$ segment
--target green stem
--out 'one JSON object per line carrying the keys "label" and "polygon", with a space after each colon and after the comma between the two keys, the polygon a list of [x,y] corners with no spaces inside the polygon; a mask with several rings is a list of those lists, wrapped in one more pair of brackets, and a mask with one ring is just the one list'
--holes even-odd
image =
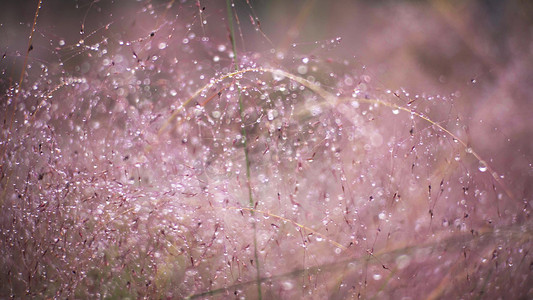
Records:
{"label": "green stem", "polygon": [[[237,84],[239,100],[239,110],[241,118],[241,130],[243,138],[243,142],[245,158],[248,195],[250,208],[254,208],[254,203],[252,191],[249,152],[247,144],[248,139],[246,129],[244,123],[245,117],[244,108],[240,86]],[[254,257],[256,268],[256,281],[257,285],[258,299],[262,300],[261,282],[260,265],[257,244],[257,231],[254,211],[252,209],[251,214],[253,219],[252,224],[253,229]],[[226,0],[227,15],[234,59],[235,71],[239,71],[239,68],[235,35],[233,23],[233,16],[231,0]]]}
{"label": "green stem", "polygon": [[226,0],[227,10],[227,16],[229,25],[231,42],[232,42],[232,47],[234,58],[234,62],[235,70],[237,71],[239,70],[237,52],[236,42],[234,29],[233,22],[233,16],[232,9],[231,0]]}

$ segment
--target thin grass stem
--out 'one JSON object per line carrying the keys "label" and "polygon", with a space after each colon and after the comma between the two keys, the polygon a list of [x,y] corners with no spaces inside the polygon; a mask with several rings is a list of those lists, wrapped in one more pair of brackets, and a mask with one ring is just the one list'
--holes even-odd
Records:
{"label": "thin grass stem", "polygon": [[[241,118],[241,128],[243,140],[243,147],[245,156],[247,188],[250,208],[254,208],[255,205],[252,192],[251,179],[250,165],[249,152],[247,142],[248,139],[246,129],[244,125],[245,115],[240,86],[237,83],[239,103],[239,110]],[[257,244],[257,230],[256,226],[255,215],[253,211],[251,211],[252,217],[253,236],[254,252],[254,258],[256,269],[256,276],[258,299],[262,300],[260,265]],[[230,30],[230,36],[231,40],[235,69],[236,73],[239,71],[239,67],[236,43],[235,34],[233,23],[233,16],[231,0],[226,0],[227,17]]]}

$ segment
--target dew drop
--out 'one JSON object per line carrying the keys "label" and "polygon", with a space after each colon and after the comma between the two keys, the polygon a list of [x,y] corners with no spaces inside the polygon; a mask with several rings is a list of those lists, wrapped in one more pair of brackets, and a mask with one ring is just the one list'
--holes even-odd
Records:
{"label": "dew drop", "polygon": [[92,127],[93,129],[97,129],[100,128],[100,122],[96,121],[92,123]]}
{"label": "dew drop", "polygon": [[216,119],[220,118],[221,114],[221,112],[216,110],[211,113],[212,117]]}
{"label": "dew drop", "polygon": [[319,105],[315,105],[311,107],[310,110],[312,116],[317,116],[321,114],[322,113],[322,109]]}
{"label": "dew drop", "polygon": [[397,268],[401,270],[402,269],[406,268],[410,263],[411,259],[408,255],[401,255],[397,257],[395,261],[397,265]]}
{"label": "dew drop", "polygon": [[269,111],[268,109],[267,116],[268,120],[271,121],[275,118],[277,117],[278,113],[276,110],[270,109]]}
{"label": "dew drop", "polygon": [[307,73],[308,69],[306,65],[302,65],[298,66],[297,70],[299,74],[303,75]]}
{"label": "dew drop", "polygon": [[286,281],[282,283],[282,286],[283,290],[289,290],[293,289],[294,285],[291,281]]}
{"label": "dew drop", "polygon": [[272,76],[275,81],[280,81],[284,79],[285,77],[284,75],[278,72],[274,72],[273,71]]}

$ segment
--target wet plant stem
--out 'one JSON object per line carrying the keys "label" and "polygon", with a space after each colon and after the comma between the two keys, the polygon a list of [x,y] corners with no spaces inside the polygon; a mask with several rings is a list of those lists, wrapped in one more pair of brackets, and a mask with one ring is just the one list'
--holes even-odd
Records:
{"label": "wet plant stem", "polygon": [[[257,233],[254,209],[254,203],[251,184],[251,179],[249,153],[247,143],[247,133],[244,124],[245,117],[244,108],[240,86],[237,84],[239,103],[239,110],[241,118],[241,125],[246,168],[246,177],[248,193],[249,203],[251,209],[253,233],[254,254],[254,258],[256,269],[256,278],[258,299],[262,300],[260,265],[257,246]],[[233,23],[232,0],[226,0],[227,15],[233,54],[234,58],[235,71],[238,72],[239,70],[235,33]]]}

